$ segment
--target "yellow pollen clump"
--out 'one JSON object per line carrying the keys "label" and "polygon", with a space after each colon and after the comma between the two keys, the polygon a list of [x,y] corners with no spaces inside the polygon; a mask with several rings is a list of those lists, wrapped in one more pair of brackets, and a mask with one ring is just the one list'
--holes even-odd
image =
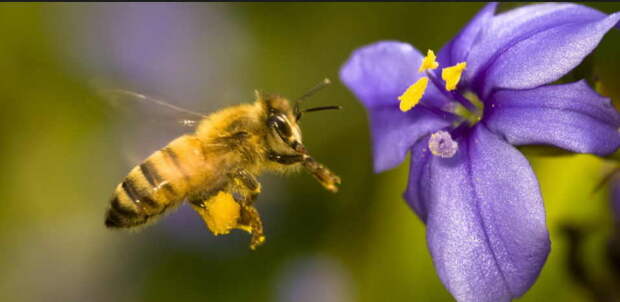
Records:
{"label": "yellow pollen clump", "polygon": [[423,58],[422,64],[420,66],[418,70],[418,72],[422,72],[426,70],[431,69],[431,70],[436,69],[439,65],[437,61],[436,63],[436,57],[433,51],[432,50],[428,50],[427,52],[427,56]]}
{"label": "yellow pollen clump", "polygon": [[427,87],[428,83],[428,77],[422,77],[413,84],[398,98],[400,101],[400,110],[404,112],[408,111],[418,104],[424,93]]}
{"label": "yellow pollen clump", "polygon": [[445,89],[449,91],[455,90],[457,85],[460,80],[462,73],[466,67],[466,62],[462,62],[453,66],[442,69],[442,79],[446,82]]}
{"label": "yellow pollen clump", "polygon": [[237,227],[237,221],[240,215],[240,205],[235,201],[230,193],[220,192],[206,205],[208,214],[206,218],[207,225],[214,235],[226,234],[230,232],[231,229]]}

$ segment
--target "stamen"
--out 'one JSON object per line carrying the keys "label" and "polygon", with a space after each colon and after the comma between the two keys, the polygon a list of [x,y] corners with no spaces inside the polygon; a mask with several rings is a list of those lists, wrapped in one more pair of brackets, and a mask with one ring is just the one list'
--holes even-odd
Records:
{"label": "stamen", "polygon": [[437,61],[436,63],[436,57],[433,51],[429,49],[427,52],[427,56],[423,58],[422,64],[420,66],[418,70],[418,72],[423,72],[429,69],[434,70],[432,69],[436,69],[439,65]]}
{"label": "stamen", "polygon": [[455,90],[457,85],[460,80],[462,73],[466,67],[466,62],[462,62],[453,66],[442,69],[442,79],[446,82],[445,89],[449,91]]}
{"label": "stamen", "polygon": [[[451,94],[454,99],[467,110],[470,112],[477,112],[478,108],[476,104],[472,103],[471,98],[469,97],[465,97],[460,93],[452,91]],[[465,94],[471,94],[470,92],[466,92]],[[474,98],[476,98],[475,96],[474,94]]]}
{"label": "stamen", "polygon": [[240,215],[240,207],[238,203],[234,201],[233,196],[229,193],[223,192],[219,192],[207,205],[208,214],[207,225],[214,235],[226,234],[230,232],[231,229],[237,226],[237,221]]}
{"label": "stamen", "polygon": [[413,84],[398,98],[401,102],[400,103],[400,110],[404,112],[408,111],[418,104],[424,93],[427,87],[428,83],[428,77],[422,77]]}
{"label": "stamen", "polygon": [[428,142],[428,146],[432,154],[444,158],[450,158],[454,156],[458,149],[458,143],[454,141],[449,133],[445,131],[441,130],[432,134]]}

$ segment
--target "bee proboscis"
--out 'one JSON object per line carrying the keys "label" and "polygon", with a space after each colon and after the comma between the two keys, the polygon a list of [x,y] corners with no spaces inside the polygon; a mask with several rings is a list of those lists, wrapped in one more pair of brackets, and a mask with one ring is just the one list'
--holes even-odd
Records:
{"label": "bee proboscis", "polygon": [[[232,106],[207,115],[190,112],[201,117],[194,133],[180,136],[164,147],[148,156],[142,163],[134,167],[115,190],[105,220],[105,225],[110,228],[131,228],[143,225],[187,200],[214,234],[226,234],[232,229],[241,229],[251,234],[250,247],[253,249],[264,242],[265,238],[259,213],[253,205],[262,189],[256,177],[264,171],[288,171],[302,167],[330,192],[337,192],[340,178],[312,158],[302,143],[301,131],[297,122],[304,112],[340,108],[336,106],[317,107],[304,110],[299,109],[300,101],[328,83],[328,79],[293,103],[282,97],[256,91],[255,103]],[[159,104],[179,110],[175,106],[155,100]]]}

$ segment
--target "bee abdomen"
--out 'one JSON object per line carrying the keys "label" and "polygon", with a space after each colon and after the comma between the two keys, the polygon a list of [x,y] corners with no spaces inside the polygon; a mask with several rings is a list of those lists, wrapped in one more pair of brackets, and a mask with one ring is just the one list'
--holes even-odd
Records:
{"label": "bee abdomen", "polygon": [[108,211],[105,222],[106,227],[117,228],[130,227],[140,225],[147,222],[149,218],[162,212],[165,205],[161,202],[156,201],[150,192],[144,188],[137,187],[136,176],[133,169],[124,181],[118,185]]}
{"label": "bee abdomen", "polygon": [[111,206],[106,215],[105,226],[112,228],[128,228],[144,224],[152,218],[161,214],[171,207],[178,205],[186,196],[191,189],[202,181],[197,173],[192,173],[195,169],[191,168],[203,166],[204,160],[200,142],[197,138],[190,136],[182,136],[172,142],[167,146],[151,155],[141,164],[133,168],[123,182],[117,186],[111,202]]}

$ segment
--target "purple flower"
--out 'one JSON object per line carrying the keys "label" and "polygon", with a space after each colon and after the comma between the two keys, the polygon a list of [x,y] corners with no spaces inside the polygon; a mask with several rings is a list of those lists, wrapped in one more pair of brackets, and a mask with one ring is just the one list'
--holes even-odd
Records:
{"label": "purple flower", "polygon": [[535,4],[495,15],[496,4],[489,4],[481,10],[462,31],[438,52],[436,59],[430,50],[425,57],[409,44],[389,41],[375,43],[356,50],[342,68],[340,77],[368,109],[373,139],[375,171],[382,171],[396,166],[411,152],[409,186],[403,197],[427,226],[427,240],[436,269],[443,283],[458,301],[508,301],[525,293],[535,281],[551,249],[539,185],[527,160],[514,146],[533,144],[552,145],[575,152],[607,155],[620,147],[620,116],[612,107],[609,100],[597,94],[583,81],[568,84],[543,86],[558,79],[578,65],[598,44],[606,32],[619,23],[620,13],[606,15],[588,7],[572,4]]}

